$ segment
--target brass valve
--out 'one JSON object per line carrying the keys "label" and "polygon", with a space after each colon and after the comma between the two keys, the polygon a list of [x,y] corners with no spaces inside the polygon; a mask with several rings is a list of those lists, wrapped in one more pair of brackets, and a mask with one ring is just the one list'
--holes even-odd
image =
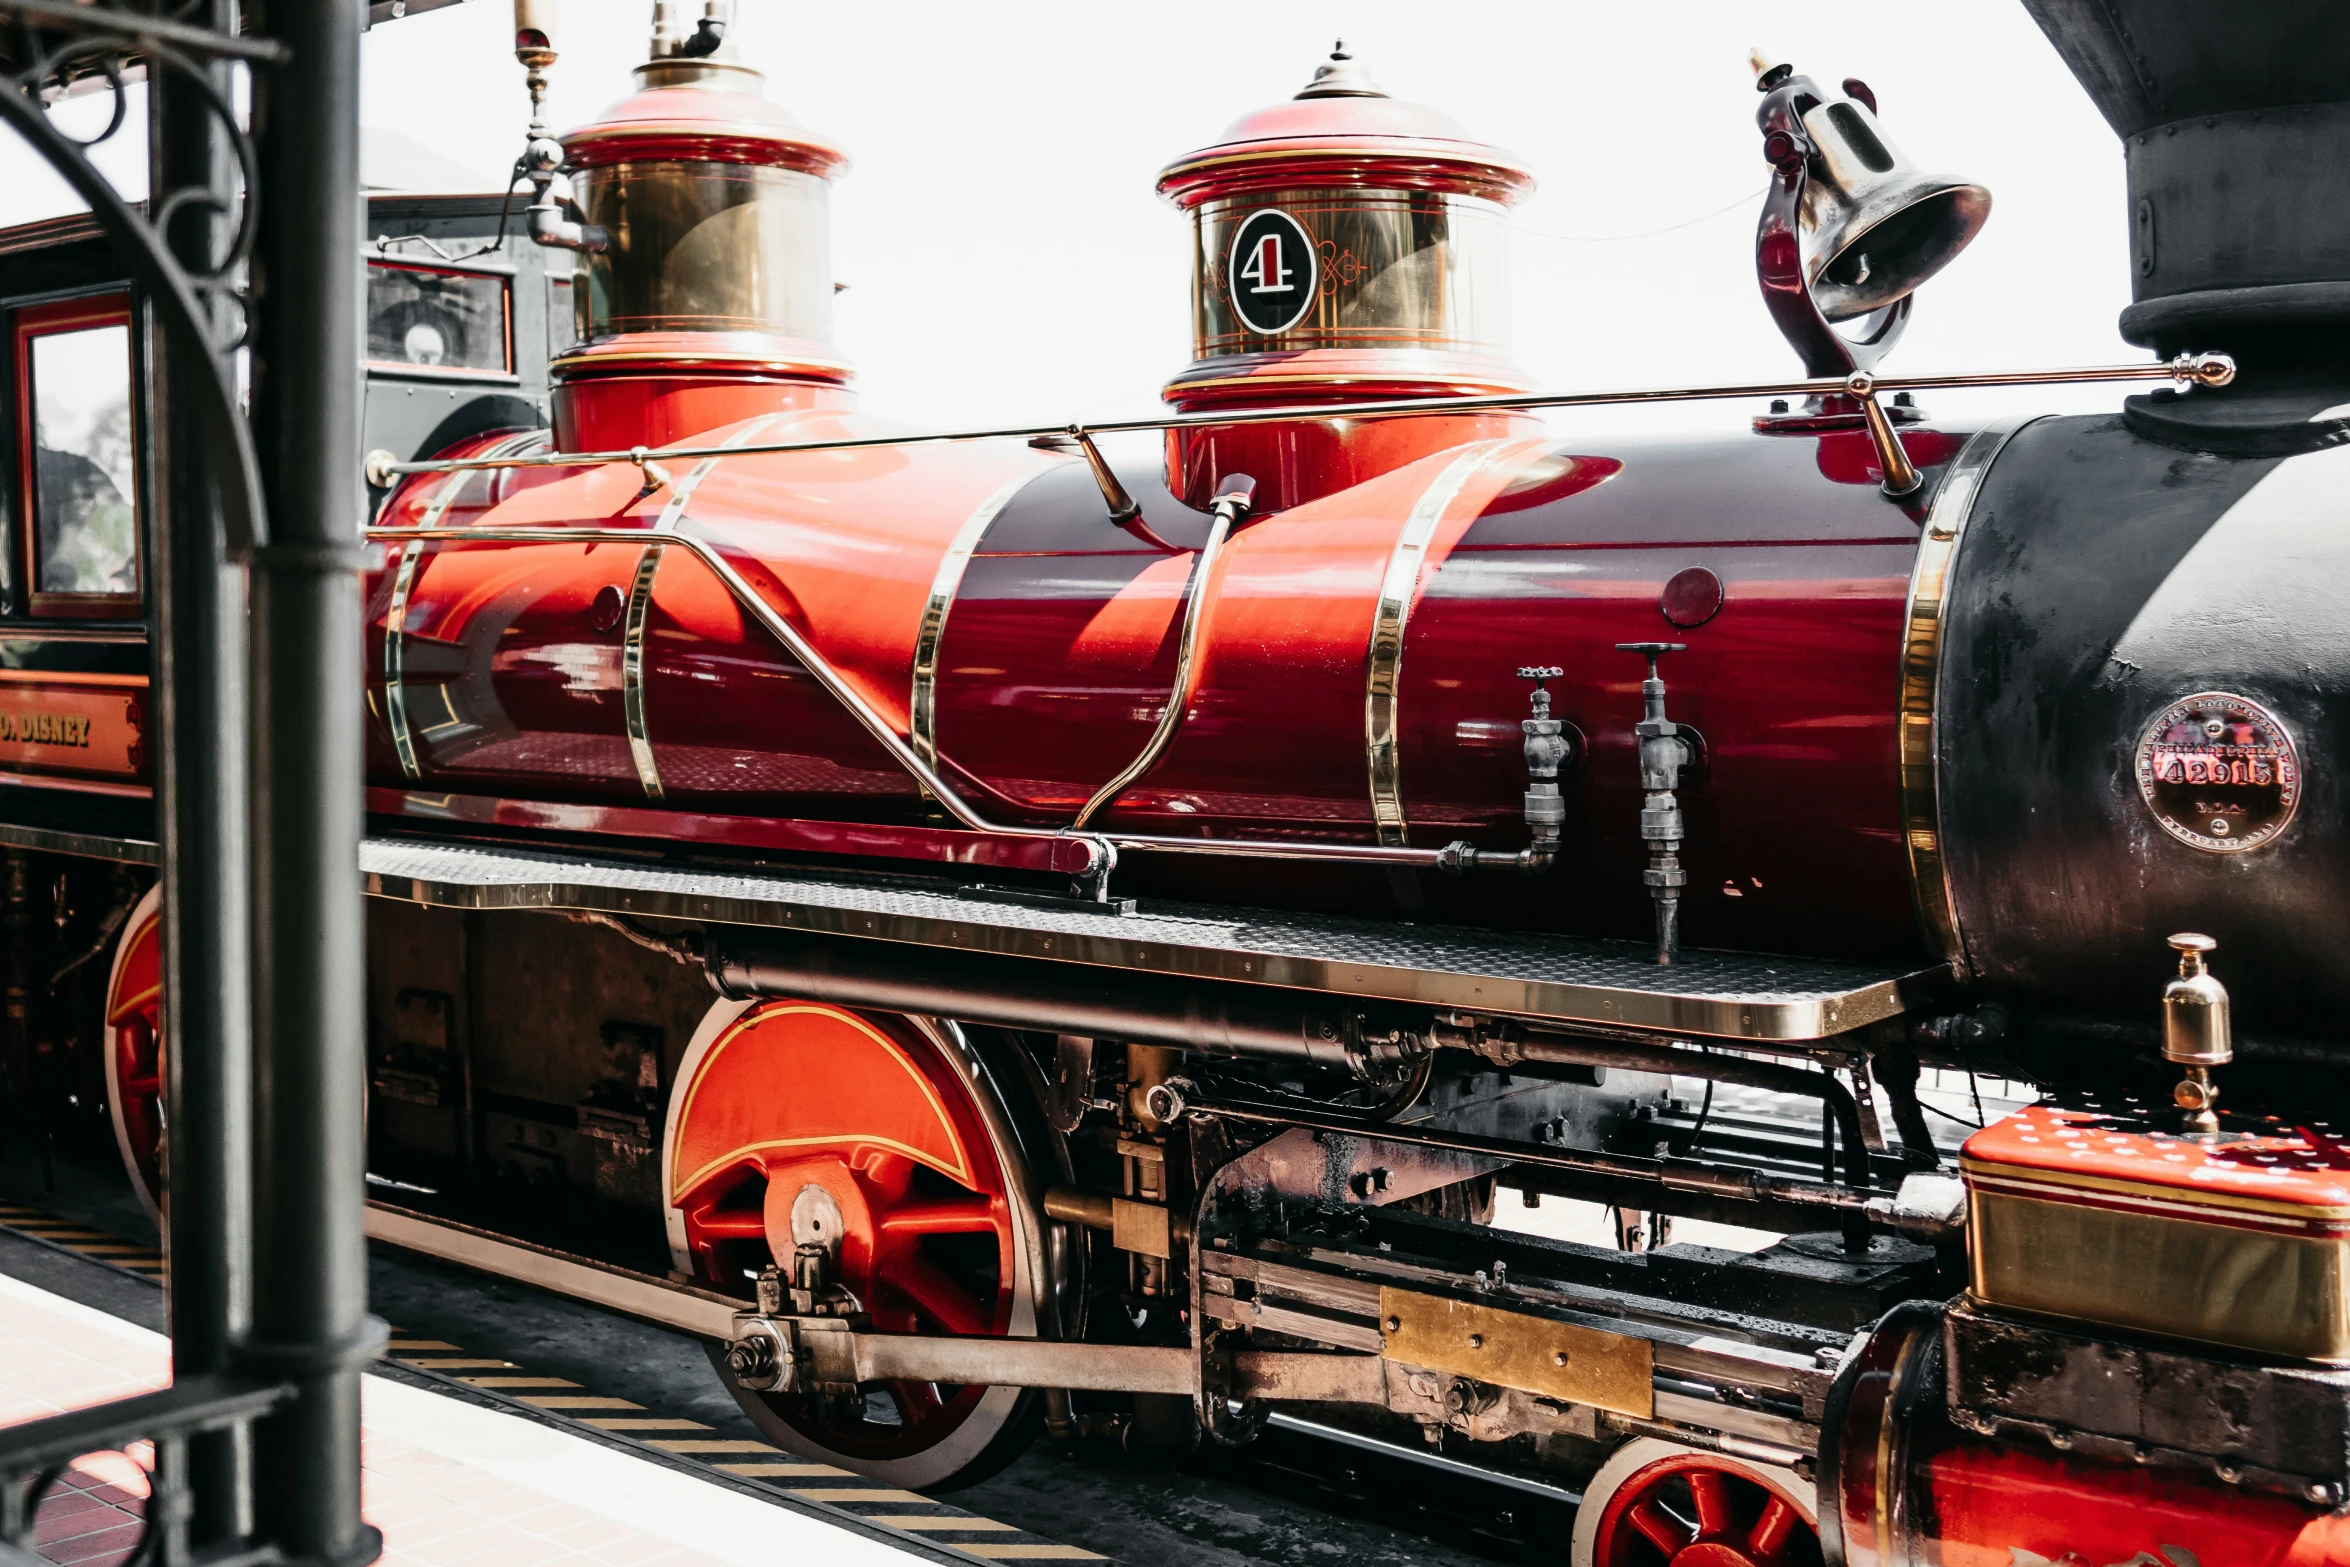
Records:
{"label": "brass valve", "polygon": [[2206,954],[2216,949],[2216,940],[2198,933],[2180,933],[2169,937],[2169,945],[2179,953],[2179,976],[2167,984],[2163,995],[2164,1056],[2187,1069],[2185,1078],[2174,1089],[2174,1100],[2185,1113],[2184,1125],[2189,1134],[2214,1135],[2220,1128],[2214,1108],[2219,1092],[2210,1071],[2233,1060],[2230,1000],[2225,987],[2207,971]]}

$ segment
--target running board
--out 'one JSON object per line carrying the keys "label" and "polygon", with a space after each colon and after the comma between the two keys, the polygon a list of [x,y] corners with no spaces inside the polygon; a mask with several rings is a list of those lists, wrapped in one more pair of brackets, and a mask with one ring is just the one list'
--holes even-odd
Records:
{"label": "running board", "polygon": [[479,910],[580,910],[792,931],[1298,990],[1464,1011],[1761,1042],[1812,1042],[1898,1016],[1947,988],[1948,968],[1914,970],[1836,961],[1691,949],[1672,967],[1659,968],[1647,943],[1405,923],[1213,905],[1109,904],[1003,893],[901,876],[859,877],[612,860],[406,839],[370,839],[360,856],[369,894],[429,906]]}
{"label": "running board", "polygon": [[[1213,905],[1104,904],[895,875],[863,877],[657,863],[401,838],[365,841],[360,863],[370,895],[429,906],[476,910],[572,910],[787,930],[1309,991],[1452,1010],[1769,1044],[1798,1045],[1869,1026],[1926,1004],[1949,988],[1951,971],[1692,949],[1670,968],[1659,968],[1647,943],[1405,923]],[[132,838],[0,824],[0,845],[152,864],[156,845]]]}

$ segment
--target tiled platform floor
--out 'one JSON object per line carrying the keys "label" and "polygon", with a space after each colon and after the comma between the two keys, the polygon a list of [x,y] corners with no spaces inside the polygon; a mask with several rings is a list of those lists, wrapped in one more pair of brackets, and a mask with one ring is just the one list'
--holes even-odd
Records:
{"label": "tiled platform floor", "polygon": [[[878,1540],[528,1420],[372,1376],[364,1384],[363,1514],[387,1537],[384,1561],[397,1567],[537,1567],[754,1567],[784,1561],[845,1567],[901,1567],[907,1557]],[[168,1383],[168,1342],[158,1334],[0,1275],[0,1425],[12,1424],[155,1388]],[[147,1478],[136,1453],[87,1457],[49,1496],[39,1514],[40,1553],[62,1567],[114,1567],[136,1546]]]}

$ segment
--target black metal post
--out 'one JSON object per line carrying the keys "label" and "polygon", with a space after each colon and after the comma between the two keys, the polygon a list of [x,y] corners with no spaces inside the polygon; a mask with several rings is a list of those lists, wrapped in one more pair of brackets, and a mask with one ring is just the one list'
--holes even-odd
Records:
{"label": "black metal post", "polygon": [[381,1541],[359,1519],[359,1376],[382,1331],[365,1313],[361,886],[356,859],[362,830],[360,608],[354,578],[364,517],[359,466],[361,207],[357,111],[364,0],[248,0],[247,25],[290,50],[291,64],[255,77],[252,112],[263,203],[253,269],[252,417],[272,535],[254,559],[254,686],[255,1192],[253,1332],[239,1360],[256,1373],[285,1376],[298,1390],[292,1403],[254,1428],[258,1529],[294,1561],[344,1563],[372,1561]]}
{"label": "black metal post", "polygon": [[[250,1091],[245,574],[230,565],[209,446],[194,397],[172,395],[173,382],[210,371],[207,346],[158,331],[153,347],[161,414],[152,492],[160,503],[150,539],[156,665],[167,1127],[166,1228],[174,1379],[178,1382],[229,1370],[232,1345],[249,1327]],[[184,203],[163,236],[175,259],[192,273],[210,272],[230,242],[236,191],[226,129],[191,85],[160,68],[149,73],[151,189],[209,193],[219,204]],[[189,1539],[199,1548],[224,1544],[243,1535],[242,1432],[230,1426],[188,1439]],[[197,14],[180,18],[229,35],[237,29],[236,0],[204,0]],[[234,91],[230,65],[217,59],[199,64],[223,98]]]}
{"label": "black metal post", "polygon": [[0,950],[6,954],[0,961],[0,1087],[17,1106],[32,1106],[34,1087],[31,1066],[31,1020],[34,949],[30,861],[20,849],[0,849]]}

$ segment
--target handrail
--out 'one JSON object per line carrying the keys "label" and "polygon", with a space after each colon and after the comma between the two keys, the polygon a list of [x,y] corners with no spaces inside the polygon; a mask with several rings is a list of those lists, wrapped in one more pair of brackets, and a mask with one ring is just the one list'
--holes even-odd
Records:
{"label": "handrail", "polygon": [[845,450],[1000,439],[1062,438],[1255,423],[1531,410],[1549,408],[1797,396],[1856,396],[1909,391],[2167,380],[2181,387],[2223,387],[2235,378],[2236,364],[2222,353],[2183,353],[2170,360],[2151,364],[1905,377],[1872,376],[1864,372],[1840,378],[1571,393],[1551,392],[1405,399],[1167,415],[1074,424],[986,428],[732,446],[667,447],[500,458],[474,458],[395,462],[382,453],[370,455],[370,478],[500,468],[578,467],[672,459]]}
{"label": "handrail", "polygon": [[1182,726],[1192,699],[1198,639],[1206,618],[1207,597],[1214,586],[1217,561],[1231,529],[1251,504],[1255,481],[1245,478],[1229,481],[1212,503],[1213,522],[1204,543],[1195,557],[1187,585],[1175,667],[1169,698],[1145,747],[1123,770],[1097,790],[1072,820],[1072,829],[1082,830],[1097,814],[1113,805],[1123,793],[1156,766]]}
{"label": "handrail", "polygon": [[995,836],[1067,841],[1087,846],[1092,853],[1080,877],[1096,895],[1103,895],[1119,849],[1440,868],[1453,850],[1251,839],[1198,839],[1153,835],[1020,826],[992,821],[953,788],[772,603],[758,593],[711,541],[683,531],[657,534],[648,529],[552,526],[543,528],[371,527],[364,531],[369,542],[428,541],[495,543],[605,543],[684,548],[695,554],[753,617],[786,648],[912,778],[926,788],[965,829]]}

